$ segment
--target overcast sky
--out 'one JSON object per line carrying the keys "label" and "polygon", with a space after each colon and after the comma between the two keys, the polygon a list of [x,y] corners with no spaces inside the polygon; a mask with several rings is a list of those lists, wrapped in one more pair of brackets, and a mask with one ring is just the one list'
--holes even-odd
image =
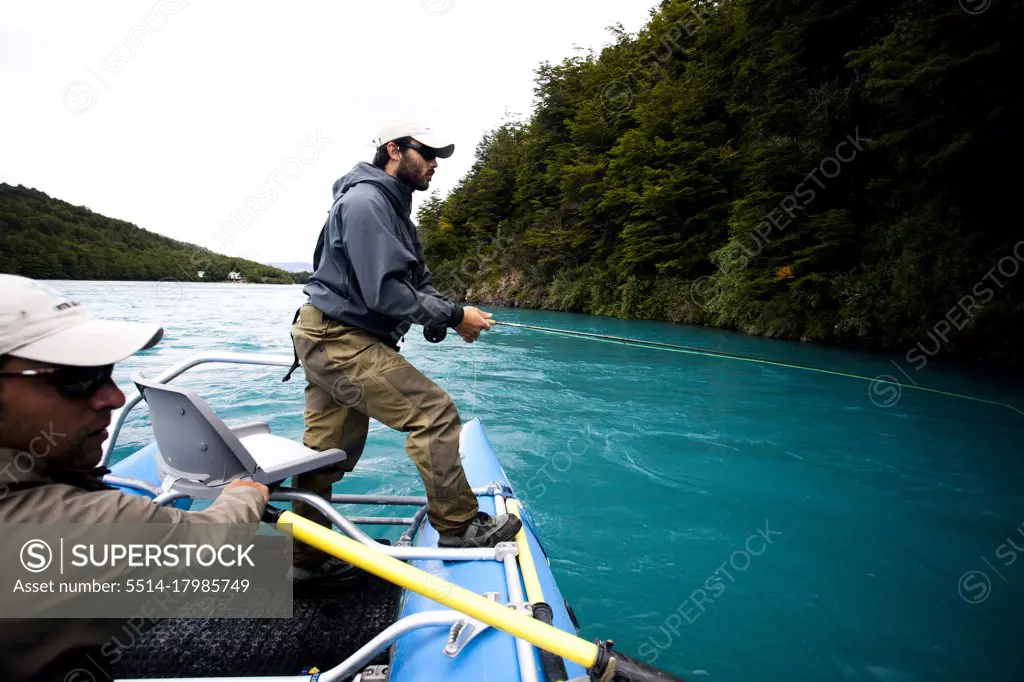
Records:
{"label": "overcast sky", "polygon": [[[169,0],[78,2],[0,0],[0,181],[34,187],[50,195],[168,236],[257,261],[308,261],[330,202],[332,182],[359,161],[372,159],[371,139],[385,119],[420,119],[456,143],[455,156],[441,162],[431,188],[446,194],[468,170],[481,134],[501,124],[505,111],[527,115],[532,109],[534,68],[544,60],[559,61],[580,46],[599,49],[612,40],[605,27],[619,21],[631,33],[646,24],[656,0],[444,0],[227,1]],[[416,207],[428,193],[417,193]]]}

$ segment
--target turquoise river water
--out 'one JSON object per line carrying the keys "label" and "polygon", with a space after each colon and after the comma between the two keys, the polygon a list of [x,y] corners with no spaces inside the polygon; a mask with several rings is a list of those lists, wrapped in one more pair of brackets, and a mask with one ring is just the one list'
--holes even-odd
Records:
{"label": "turquoise river water", "polygon": [[[1003,406],[913,390],[910,382],[1024,408],[1024,390],[1004,379],[929,364],[919,370],[902,359],[674,325],[489,307],[499,320],[696,346],[902,382],[896,385],[732,360],[631,347],[499,326],[469,346],[452,333],[441,345],[428,344],[415,326],[402,347],[408,359],[450,392],[465,420],[479,416],[516,490],[532,512],[561,588],[580,620],[584,638],[614,638],[617,648],[688,679],[729,682],[892,682],[1024,680],[1024,464],[1021,442],[1024,414]],[[120,365],[114,378],[127,391],[131,372],[154,373],[198,351],[260,352],[290,355],[289,324],[303,297],[299,286],[92,282],[55,282],[101,315],[163,323],[167,333],[161,345]],[[228,422],[266,420],[277,434],[302,438],[302,374],[283,384],[279,368],[208,365],[178,380],[198,390]],[[415,468],[403,452],[403,436],[374,422],[360,467],[338,490],[412,495],[421,490]],[[149,441],[144,407],[121,434],[114,460]]]}

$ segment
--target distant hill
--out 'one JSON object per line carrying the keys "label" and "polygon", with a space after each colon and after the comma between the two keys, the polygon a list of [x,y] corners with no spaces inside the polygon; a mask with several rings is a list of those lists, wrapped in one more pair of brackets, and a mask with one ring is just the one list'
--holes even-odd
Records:
{"label": "distant hill", "polygon": [[267,263],[267,265],[281,269],[292,273],[307,272],[313,272],[313,266],[311,263],[295,262],[274,262],[272,263]]}
{"label": "distant hill", "polygon": [[298,279],[286,270],[244,259],[226,256],[198,246],[164,237],[127,222],[98,214],[85,207],[72,205],[34,189],[0,183],[0,273],[17,274],[38,279],[157,281],[167,279],[182,281],[229,281],[240,277],[249,282],[291,284]]}

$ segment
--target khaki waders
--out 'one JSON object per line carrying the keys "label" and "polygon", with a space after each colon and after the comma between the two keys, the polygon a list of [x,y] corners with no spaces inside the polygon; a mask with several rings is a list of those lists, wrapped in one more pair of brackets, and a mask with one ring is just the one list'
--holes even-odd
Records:
{"label": "khaki waders", "polygon": [[[296,353],[306,375],[303,443],[317,451],[333,448],[345,449],[348,458],[338,465],[293,477],[294,486],[329,499],[333,484],[354,469],[366,442],[369,417],[406,434],[406,451],[417,467],[428,497],[428,520],[440,534],[459,532],[476,517],[478,506],[461,464],[459,452],[460,417],[449,395],[402,357],[397,350],[372,334],[327,318],[309,303],[302,305],[291,331]],[[298,541],[294,546],[295,566],[314,567],[325,561],[327,555]],[[294,502],[294,513],[330,528],[327,518],[303,502]]]}

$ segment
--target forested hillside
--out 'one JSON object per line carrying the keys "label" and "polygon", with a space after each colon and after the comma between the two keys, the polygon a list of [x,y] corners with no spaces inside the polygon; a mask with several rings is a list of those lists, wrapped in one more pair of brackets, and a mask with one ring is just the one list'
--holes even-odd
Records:
{"label": "forested hillside", "polygon": [[[274,283],[295,283],[295,277],[286,271],[251,261],[221,255],[199,247],[150,232],[130,223],[110,218],[50,197],[45,193],[29,188],[0,183],[0,273],[17,274],[38,279],[132,280],[227,281],[230,272],[237,272],[249,282]],[[199,270],[204,272],[202,279],[197,278]]]}
{"label": "forested hillside", "polygon": [[1024,255],[1024,230],[1016,209],[1022,141],[1022,2],[1006,0],[725,0],[715,1],[665,1],[638,36],[613,28],[614,44],[598,54],[585,54],[536,70],[536,109],[525,119],[510,118],[480,142],[471,172],[448,197],[431,197],[417,217],[438,287],[461,299],[715,326],[770,336],[1016,364],[1022,363],[1017,334],[1024,321],[1019,271]]}

